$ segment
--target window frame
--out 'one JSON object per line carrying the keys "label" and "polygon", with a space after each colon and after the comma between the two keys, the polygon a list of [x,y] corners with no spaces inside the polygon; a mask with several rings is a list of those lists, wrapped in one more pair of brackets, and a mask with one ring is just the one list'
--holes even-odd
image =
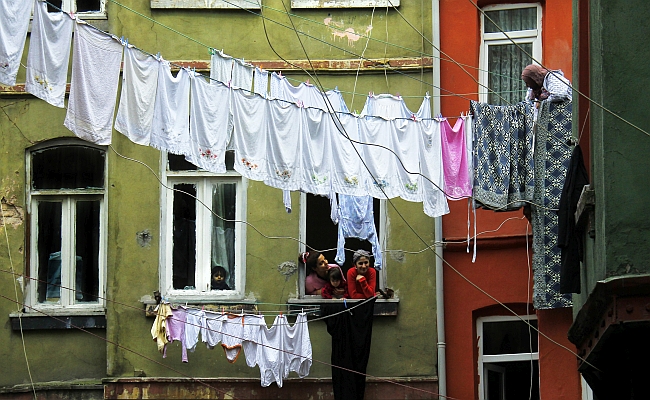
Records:
{"label": "window frame", "polygon": [[[298,248],[298,255],[306,251],[307,233],[307,194],[300,191],[299,239]],[[387,234],[386,228],[387,224],[386,201],[380,199],[379,222],[380,225],[377,234],[379,238],[379,245],[382,250],[386,248]],[[314,300],[323,299],[320,295],[306,295],[304,282],[306,278],[306,273],[305,269],[298,266],[298,299]],[[377,285],[387,286],[386,257],[382,257],[384,261],[381,270],[377,270]],[[335,263],[334,260],[327,260],[331,263]]]}
{"label": "window frame", "polygon": [[222,0],[220,1],[207,2],[202,0],[150,0],[150,5],[151,9],[227,9],[236,10],[238,9],[247,10],[261,9],[260,4],[254,5],[255,0],[230,0],[226,2]]}
{"label": "window frame", "polygon": [[100,10],[95,12],[77,12],[77,0],[62,0],[61,8],[64,12],[73,13],[78,17],[82,19],[107,19],[106,6],[106,0],[98,0],[99,2]]}
{"label": "window frame", "polygon": [[[207,204],[206,199],[210,200],[210,186],[214,183],[236,183],[236,189],[235,220],[244,221],[246,216],[247,192],[248,180],[234,170],[221,174],[216,174],[200,169],[194,170],[172,171],[168,170],[168,158],[166,152],[162,152],[161,161],[162,181],[166,183],[161,186],[161,211],[160,260],[160,292],[172,301],[205,302],[225,300],[240,300],[244,298],[245,292],[246,262],[246,224],[239,222],[235,224],[235,290],[227,290],[173,289],[173,228],[172,224],[173,206],[173,184],[183,183],[197,184],[197,197]],[[196,243],[197,248],[196,275],[200,276],[200,262],[209,261],[211,249],[211,241],[204,238],[212,236],[206,233],[213,223],[206,223],[201,227],[203,234],[199,233],[197,224]],[[210,210],[198,203],[196,213],[196,221],[207,220],[212,221]],[[197,284],[206,284],[205,277],[198,279]],[[209,267],[207,277],[211,276]]]}
{"label": "window frame", "polygon": [[[61,277],[61,287],[75,287],[75,274],[70,272],[70,265],[63,266],[63,259],[69,259],[73,253],[76,226],[73,218],[75,211],[73,205],[80,200],[100,200],[99,220],[98,285],[97,303],[74,303],[73,291],[61,290],[60,304],[43,302],[38,302],[38,281],[28,279],[26,283],[26,296],[29,307],[25,309],[25,313],[44,311],[54,314],[60,313],[67,314],[78,312],[105,312],[106,300],[108,216],[108,156],[105,146],[96,145],[89,142],[73,139],[58,139],[40,144],[26,150],[26,208],[28,212],[29,233],[26,237],[28,241],[29,255],[26,259],[30,278],[39,279],[38,240],[38,205],[40,201],[62,201],[61,236],[61,250],[62,254]],[[51,147],[81,146],[101,150],[104,154],[104,189],[46,189],[36,190],[32,188],[32,153]]]}
{"label": "window frame", "polygon": [[390,0],[392,1],[384,0],[330,0],[326,1],[318,0],[291,0],[291,9],[310,8],[360,8],[383,7],[400,7],[400,0]]}
{"label": "window frame", "polygon": [[[477,361],[478,377],[478,400],[486,400],[485,392],[487,388],[485,385],[485,379],[486,371],[490,367],[484,364],[489,364],[501,362],[526,361],[536,361],[539,368],[539,334],[538,337],[537,352],[519,353],[508,354],[486,355],[483,354],[484,348],[483,341],[484,337],[483,332],[483,323],[520,321],[522,320],[530,321],[537,320],[537,316],[533,314],[528,315],[520,315],[521,318],[514,316],[492,316],[478,317],[476,320],[476,326],[478,357]],[[532,328],[529,328],[532,336]]]}
{"label": "window frame", "polygon": [[[479,55],[479,102],[488,103],[489,71],[489,62],[488,58],[490,46],[512,44],[512,42],[519,44],[532,43],[532,57],[542,63],[542,7],[540,3],[517,3],[515,4],[502,4],[487,6],[483,8],[480,17],[480,33],[481,41]],[[486,20],[484,12],[514,9],[520,9],[522,8],[536,8],[537,12],[537,29],[533,29],[520,31],[505,31],[506,35],[500,32],[488,33],[485,32],[485,24]]]}

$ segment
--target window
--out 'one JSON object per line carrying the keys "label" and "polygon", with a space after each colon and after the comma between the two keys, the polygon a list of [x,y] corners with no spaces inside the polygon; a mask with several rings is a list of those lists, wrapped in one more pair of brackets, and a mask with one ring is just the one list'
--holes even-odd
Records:
{"label": "window", "polygon": [[95,17],[106,17],[105,6],[106,0],[48,0],[48,12],[54,12],[61,10],[68,12],[72,12],[79,15],[83,19]]}
{"label": "window", "polygon": [[526,93],[526,87],[520,76],[524,67],[532,63],[531,55],[537,60],[541,61],[542,52],[541,31],[541,6],[537,4],[513,4],[485,7],[481,16],[482,42],[480,54],[480,101],[495,104],[503,105],[516,103],[524,100]]}
{"label": "window", "polygon": [[[516,317],[506,316],[493,316],[477,318],[477,332],[479,348],[478,363],[479,387],[479,400],[531,399],[539,400],[538,336],[536,331],[525,322]],[[533,315],[521,317],[537,328],[537,321]]]}
{"label": "window", "polygon": [[31,278],[28,290],[31,304],[38,308],[48,307],[74,309],[103,308],[106,256],[106,197],[105,182],[106,158],[104,149],[80,142],[65,141],[35,147],[27,153],[28,175],[30,179],[28,194],[31,232],[30,241],[30,272]]}
{"label": "window", "polygon": [[212,9],[260,9],[259,0],[214,0],[210,1],[200,0],[151,0],[150,5],[152,9],[171,8],[189,8]]}
{"label": "window", "polygon": [[[240,175],[233,170],[233,153],[228,151],[226,158],[227,170],[226,174],[214,174],[200,169],[188,162],[183,157],[170,154],[165,157],[167,189],[163,187],[163,219],[164,235],[162,249],[161,285],[165,294],[175,297],[207,300],[221,298],[241,298],[244,293],[244,258],[245,230],[243,224],[238,222],[245,219],[245,186]],[[216,266],[223,280],[213,282],[212,277]]]}
{"label": "window", "polygon": [[319,0],[291,0],[291,8],[352,8],[375,7],[398,7],[400,4],[400,0],[325,0],[327,1]]}
{"label": "window", "polygon": [[[322,253],[331,265],[335,263],[338,232],[338,226],[333,223],[330,216],[331,206],[328,198],[311,194],[301,193],[301,214],[300,219],[301,223],[300,236],[301,242],[299,252],[303,252],[307,249],[303,243],[307,243],[311,248],[328,250]],[[385,237],[385,218],[383,202],[374,198],[374,213],[375,225],[379,239],[380,247],[384,249]],[[365,249],[372,254],[372,247],[370,242],[353,238],[346,238],[345,249]],[[304,283],[306,276],[305,268],[299,268],[299,296],[304,298]],[[345,273],[352,265],[352,259],[353,251],[345,250],[345,262],[341,269]],[[377,288],[385,286],[386,278],[385,265],[377,273]]]}

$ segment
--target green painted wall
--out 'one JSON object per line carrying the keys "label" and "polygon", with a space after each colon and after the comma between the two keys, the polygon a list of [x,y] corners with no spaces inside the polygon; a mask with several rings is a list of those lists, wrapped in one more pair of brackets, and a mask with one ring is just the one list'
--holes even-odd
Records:
{"label": "green painted wall", "polygon": [[98,379],[106,375],[106,342],[102,339],[105,335],[104,330],[91,330],[97,337],[76,330],[38,331],[24,331],[24,347],[20,332],[11,330],[9,315],[23,308],[16,305],[16,288],[19,302],[23,302],[22,280],[13,280],[11,265],[17,275],[25,274],[25,239],[26,225],[24,219],[7,219],[14,215],[17,207],[25,217],[25,149],[47,139],[73,136],[63,125],[64,112],[42,101],[27,97],[0,98],[0,116],[0,197],[9,202],[12,207],[3,206],[7,228],[0,222],[0,312],[1,319],[0,340],[4,344],[0,350],[0,358],[3,363],[0,376],[0,386],[30,383],[30,379],[25,358],[26,353],[33,382],[43,382],[61,380]]}
{"label": "green painted wall", "polygon": [[[227,363],[222,351],[208,350],[200,344],[187,365],[180,362],[180,347],[172,344],[163,360],[149,334],[153,318],[145,318],[140,298],[159,288],[160,220],[160,183],[154,175],[161,172],[159,152],[152,148],[135,145],[119,133],[113,132],[113,150],[107,148],[108,166],[107,321],[106,342],[83,333],[70,331],[39,331],[24,334],[34,381],[65,380],[111,376],[132,376],[141,369],[147,376],[258,377],[260,370],[248,368],[242,360],[234,364]],[[431,251],[413,254],[425,247],[388,203],[387,249],[397,250],[386,257],[387,285],[395,289],[400,299],[398,317],[377,317],[368,373],[377,376],[436,376],[435,257]],[[269,20],[291,26],[280,0],[266,1],[267,33],[276,51],[286,59],[353,59],[362,53],[369,58],[417,57],[432,53],[427,41],[394,10],[364,9],[294,11],[293,24],[319,40],[302,38],[308,57],[292,31]],[[0,194],[22,208],[25,202],[25,150],[33,143],[52,138],[73,136],[62,124],[66,113],[28,95],[0,98]],[[244,11],[205,10],[150,10],[148,0],[122,1],[122,3],[205,44],[224,50],[228,54],[248,60],[278,60],[267,42],[261,18]],[[300,245],[293,240],[269,240],[250,228],[246,229],[246,293],[263,303],[284,303],[299,290],[295,274],[287,282],[276,268],[281,262],[296,259]],[[367,92],[403,94],[410,109],[417,110],[426,91],[431,92],[431,69],[400,74],[375,71],[319,73],[318,77],[326,89],[338,86],[351,110],[362,110]],[[107,5],[109,31],[152,53],[160,52],[168,60],[209,60],[208,49],[109,1]],[[299,236],[299,211],[287,215],[281,201],[281,191],[256,182],[248,182],[247,221],[269,236]],[[0,310],[6,321],[0,330],[1,357],[16,366],[0,375],[0,387],[28,382],[20,336],[10,330],[7,315],[17,309],[9,300],[1,299]],[[421,203],[409,203],[398,199],[392,203],[429,246],[434,241],[434,220],[423,215]],[[431,2],[403,1],[399,12],[429,39],[431,30]],[[322,321],[309,325],[315,360],[329,362],[331,340]],[[17,273],[22,273],[25,265],[25,223],[8,229],[11,252]],[[332,29],[323,23],[331,17],[330,24],[363,32],[372,24],[372,37],[401,45],[396,47],[380,42],[335,37]],[[0,290],[3,295],[13,295],[13,281],[7,273],[0,276]],[[314,362],[310,377],[326,377],[331,375],[329,366]],[[150,244],[142,247],[136,240],[136,234],[147,229],[153,237]],[[6,250],[0,250],[0,261],[5,271],[9,264]],[[141,164],[119,157],[116,152],[147,164],[154,173]],[[294,210],[299,210],[299,195],[293,193]],[[278,310],[278,305],[260,305],[261,310]],[[292,78],[305,80],[306,74],[292,74]],[[53,361],[64,368],[52,368]],[[17,79],[24,82],[24,73]]]}
{"label": "green painted wall", "polygon": [[[588,294],[593,288],[597,280],[632,274],[650,274],[650,254],[647,250],[650,242],[650,219],[647,215],[647,173],[650,167],[650,137],[619,118],[612,115],[610,111],[646,131],[650,125],[645,89],[650,86],[647,60],[650,56],[650,49],[645,41],[650,34],[650,27],[647,22],[650,11],[645,1],[639,0],[625,1],[609,1],[597,0],[591,2],[591,95],[594,100],[605,107],[607,111],[596,105],[591,104],[591,140],[593,185],[596,193],[595,228],[595,240],[587,244],[590,251],[584,271],[586,276],[583,280],[583,293]],[[578,309],[586,298],[584,294],[577,303]],[[583,101],[582,107],[589,106]]]}

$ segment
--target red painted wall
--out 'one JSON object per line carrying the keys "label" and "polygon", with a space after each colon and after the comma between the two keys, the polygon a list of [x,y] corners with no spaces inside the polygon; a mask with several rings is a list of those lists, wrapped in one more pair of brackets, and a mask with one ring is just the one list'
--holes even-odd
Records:
{"label": "red painted wall", "polygon": [[[476,264],[471,262],[471,254],[466,254],[464,244],[446,245],[444,257],[466,280],[449,266],[445,266],[445,310],[447,362],[447,395],[459,399],[478,399],[477,356],[475,322],[478,315],[509,315],[506,311],[488,296],[467,282],[469,280],[502,302],[513,306],[518,313],[525,314],[532,291],[532,277],[529,270],[529,259],[532,255],[530,245],[526,248],[526,229],[532,235],[531,229],[521,211],[499,213],[477,209],[477,232],[497,230],[479,236]],[[469,109],[469,99],[477,100],[479,55],[480,45],[480,13],[473,4],[476,0],[440,0],[440,27],[442,59],[440,70],[442,94],[456,93],[462,96],[443,96],[441,102],[442,116],[456,116]],[[543,64],[552,69],[562,69],[566,76],[571,80],[572,68],[572,0],[547,0],[541,2],[543,11],[542,28]],[[574,355],[540,337],[540,391],[543,399],[580,399],[580,383]],[[572,321],[571,309],[538,311],[539,330],[573,350],[565,336]],[[448,241],[463,241],[467,235],[467,201],[450,202],[451,213],[443,217],[443,237]],[[479,6],[508,3],[536,3],[527,0],[512,1],[478,0]],[[450,59],[466,66],[461,67]]]}

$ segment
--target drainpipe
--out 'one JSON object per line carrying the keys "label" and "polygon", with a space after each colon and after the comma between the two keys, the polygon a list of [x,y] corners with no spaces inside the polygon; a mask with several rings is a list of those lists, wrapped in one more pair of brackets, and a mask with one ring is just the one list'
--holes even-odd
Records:
{"label": "drainpipe", "polygon": [[[447,395],[446,374],[446,353],[445,330],[444,307],[444,290],[443,269],[444,265],[442,261],[443,254],[442,239],[442,216],[435,218],[435,230],[434,239],[436,243],[435,248],[436,257],[435,261],[436,271],[436,308],[437,330],[437,349],[438,371],[438,389],[439,397],[444,399]],[[432,90],[433,106],[433,116],[441,112],[440,95],[440,89],[441,84],[440,73],[440,0],[432,0],[432,19],[433,65],[433,74],[432,78],[434,86]]]}

